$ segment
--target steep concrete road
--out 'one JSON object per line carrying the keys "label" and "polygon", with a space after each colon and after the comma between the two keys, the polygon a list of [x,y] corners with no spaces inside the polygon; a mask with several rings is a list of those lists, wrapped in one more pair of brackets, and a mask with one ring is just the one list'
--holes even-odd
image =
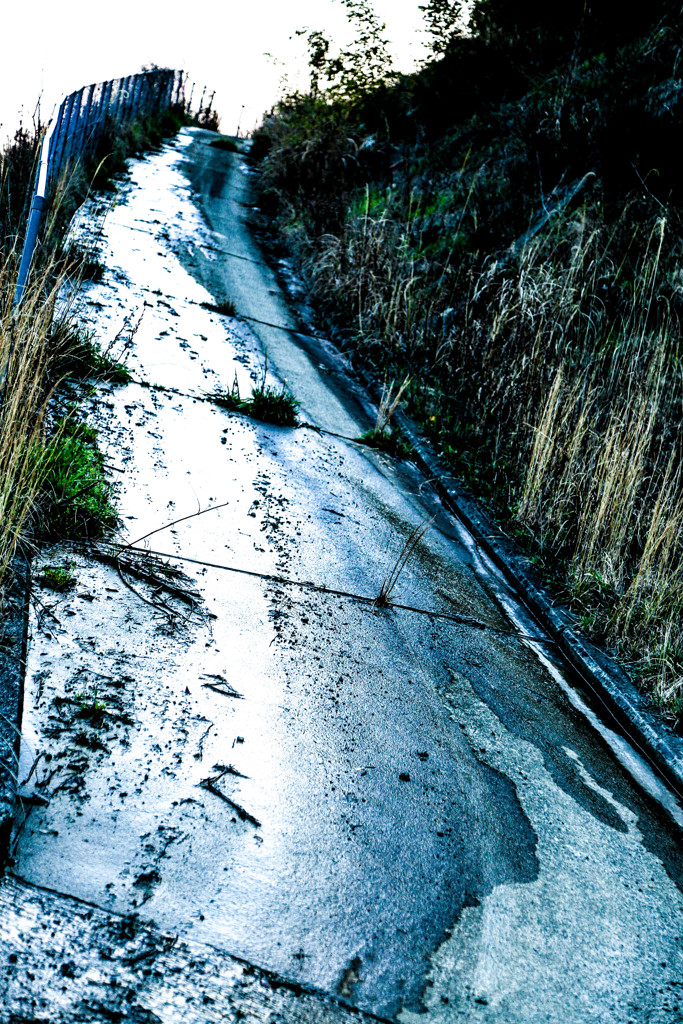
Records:
{"label": "steep concrete road", "polygon": [[[34,803],[16,845],[12,899],[5,889],[3,942],[15,950],[5,1004],[14,1012],[41,1015],[55,992],[63,1002],[104,977],[91,955],[95,926],[74,926],[76,903],[64,911],[76,953],[63,969],[53,948],[31,939],[47,910],[33,908],[35,886],[94,905],[90,915],[137,915],[190,949],[217,950],[382,1018],[439,1024],[456,1020],[525,1024],[683,1020],[683,869],[679,830],[586,726],[551,663],[540,661],[501,609],[497,584],[416,470],[330,434],[258,424],[202,400],[205,393],[238,382],[243,396],[264,371],[287,384],[302,403],[300,419],[351,439],[371,425],[364,401],[323,348],[280,327],[295,326],[277,284],[245,229],[249,177],[240,156],[211,147],[211,134],[193,129],[160,153],[138,162],[100,230],[95,203],[84,212],[79,231],[101,234],[107,273],[88,293],[88,315],[110,339],[130,317],[130,364],[138,381],[92,401],[118,479],[126,541],[141,539],[166,559],[140,558],[127,587],[105,557],[59,548],[43,554],[36,567],[68,557],[74,562],[78,585],[61,597],[42,592],[32,624],[21,779]],[[232,1019],[224,1007],[189,1019],[174,993],[158,994],[170,962],[157,938],[145,977],[122,979],[151,1020]],[[434,519],[397,583],[393,600],[421,611],[371,604],[412,530]],[[252,1019],[326,1020],[307,1006],[261,1010]],[[234,300],[241,322],[214,311],[226,299]],[[164,565],[181,566],[187,576],[170,580]],[[145,947],[120,961],[144,963]],[[325,1013],[352,1013],[327,1002]],[[312,581],[324,591],[283,581]],[[188,987],[206,985],[189,972]],[[184,951],[173,970],[193,959]]]}

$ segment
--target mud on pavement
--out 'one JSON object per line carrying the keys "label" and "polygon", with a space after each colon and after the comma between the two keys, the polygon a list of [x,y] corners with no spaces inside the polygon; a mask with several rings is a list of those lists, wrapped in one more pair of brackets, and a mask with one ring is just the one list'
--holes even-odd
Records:
{"label": "mud on pavement", "polygon": [[[114,1007],[134,1020],[227,1019],[348,1020],[359,1010],[402,1021],[676,1021],[681,970],[681,855],[677,828],[593,736],[552,673],[505,615],[476,557],[415,468],[317,430],[271,426],[225,411],[206,396],[237,384],[243,397],[262,378],[274,386],[285,380],[311,424],[354,439],[369,425],[359,404],[298,348],[291,333],[267,326],[289,315],[272,276],[259,260],[243,224],[246,174],[237,156],[210,147],[206,132],[184,131],[175,143],[133,166],[103,223],[94,204],[83,211],[76,230],[100,234],[105,277],[86,291],[84,314],[106,341],[129,323],[131,385],[103,389],[90,406],[118,486],[125,553],[60,546],[41,553],[36,565],[71,562],[75,585],[63,593],[36,589],[31,624],[20,778],[26,815],[15,841],[13,876],[5,881],[7,989],[13,1014],[47,1021],[50,1002],[92,1015],[113,981],[132,996]],[[430,519],[432,524],[397,581],[389,608],[372,606],[411,532]],[[251,324],[217,312],[230,299]]]}

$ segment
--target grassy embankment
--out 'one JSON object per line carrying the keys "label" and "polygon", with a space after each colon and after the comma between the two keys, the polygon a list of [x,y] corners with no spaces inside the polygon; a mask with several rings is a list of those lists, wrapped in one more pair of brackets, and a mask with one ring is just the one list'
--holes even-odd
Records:
{"label": "grassy embankment", "polygon": [[8,366],[0,414],[0,594],[18,544],[30,547],[45,538],[95,536],[117,523],[111,488],[106,479],[95,431],[84,424],[72,391],[68,405],[57,394],[64,379],[125,381],[126,368],[101,349],[89,326],[77,321],[74,304],[79,282],[101,273],[95,250],[69,249],[66,233],[72,214],[93,188],[116,191],[115,175],[125,169],[127,158],[159,145],[164,138],[175,133],[187,119],[183,109],[173,109],[161,115],[137,121],[125,127],[110,125],[91,160],[70,166],[60,180],[51,199],[32,276],[21,309],[13,315],[12,301],[38,152],[40,131],[19,131],[0,154],[0,370]]}
{"label": "grassy embankment", "polygon": [[[683,89],[678,78],[683,17],[677,11],[654,23],[653,7],[616,27],[596,14],[569,26],[505,24],[505,4],[481,1],[475,7],[474,35],[441,37],[437,59],[412,76],[362,82],[352,68],[346,80],[315,33],[311,40],[312,92],[287,98],[267,116],[254,138],[252,157],[260,172],[260,207],[296,260],[319,312],[340,344],[390,382],[410,379],[406,393],[410,407],[452,469],[488,504],[576,613],[584,632],[614,651],[667,713],[683,719],[683,488],[680,427],[683,404],[679,320],[683,296],[683,189],[672,140],[683,129]],[[324,74],[334,82],[331,92],[318,91]],[[433,12],[450,7],[432,0]]]}

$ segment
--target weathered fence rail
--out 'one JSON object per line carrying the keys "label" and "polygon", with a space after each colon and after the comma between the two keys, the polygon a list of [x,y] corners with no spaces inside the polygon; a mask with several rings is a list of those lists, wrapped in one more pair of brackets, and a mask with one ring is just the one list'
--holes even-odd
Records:
{"label": "weathered fence rail", "polygon": [[51,188],[68,165],[92,155],[105,130],[113,123],[123,125],[150,114],[158,113],[179,104],[189,112],[193,89],[187,94],[189,84],[187,76],[183,71],[157,69],[90,85],[66,96],[52,118],[42,141],[38,167],[14,298],[14,307],[21,304],[38,238],[42,214]]}

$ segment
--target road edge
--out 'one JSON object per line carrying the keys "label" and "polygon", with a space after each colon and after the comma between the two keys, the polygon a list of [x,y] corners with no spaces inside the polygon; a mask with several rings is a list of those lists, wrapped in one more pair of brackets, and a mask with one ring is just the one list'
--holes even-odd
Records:
{"label": "road edge", "polygon": [[4,614],[1,624],[0,641],[0,875],[7,862],[12,831],[15,822],[18,781],[15,770],[18,763],[24,695],[24,689],[28,636],[30,585],[30,564],[26,557],[20,555],[14,558],[10,571],[12,578],[6,592]]}
{"label": "road edge", "polygon": [[453,478],[447,484],[443,478],[443,468],[438,457],[418,433],[416,427],[405,413],[399,412],[396,417],[398,426],[414,449],[416,462],[427,475],[442,499],[500,571],[521,601],[557,646],[581,685],[587,689],[618,729],[674,791],[677,798],[683,801],[683,737],[678,737],[628,675],[609,654],[575,632],[575,618],[538,579],[529,560],[474,496],[467,493],[463,485]]}

